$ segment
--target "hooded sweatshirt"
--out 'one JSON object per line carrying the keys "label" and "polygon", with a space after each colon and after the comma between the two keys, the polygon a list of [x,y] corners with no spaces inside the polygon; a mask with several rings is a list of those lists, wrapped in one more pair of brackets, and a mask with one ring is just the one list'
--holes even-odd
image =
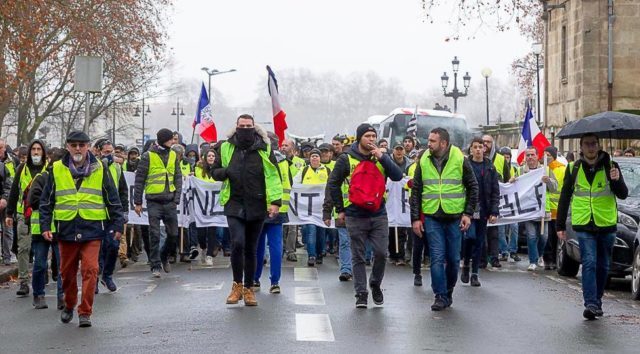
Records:
{"label": "hooded sweatshirt", "polygon": [[[24,193],[25,191],[20,190],[20,178],[23,172],[24,168],[28,168],[32,178],[43,171],[47,161],[46,146],[41,140],[35,139],[29,144],[28,148],[29,154],[28,152],[26,163],[20,164],[16,170],[16,174],[12,184],[7,207],[7,216],[13,216],[16,212],[18,201],[20,197],[20,193]],[[33,163],[30,151],[35,144],[39,144],[42,148],[43,152],[40,164],[36,165]],[[23,198],[24,201],[27,198]]]}

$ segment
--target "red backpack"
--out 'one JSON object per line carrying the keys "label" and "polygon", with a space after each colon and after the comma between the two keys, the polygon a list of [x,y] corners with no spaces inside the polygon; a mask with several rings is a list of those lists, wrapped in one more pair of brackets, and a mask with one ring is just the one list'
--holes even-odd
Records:
{"label": "red backpack", "polygon": [[379,210],[383,201],[386,188],[386,178],[383,173],[379,170],[375,163],[369,160],[361,160],[356,166],[352,174],[348,193],[349,201],[353,204],[368,211],[375,212]]}

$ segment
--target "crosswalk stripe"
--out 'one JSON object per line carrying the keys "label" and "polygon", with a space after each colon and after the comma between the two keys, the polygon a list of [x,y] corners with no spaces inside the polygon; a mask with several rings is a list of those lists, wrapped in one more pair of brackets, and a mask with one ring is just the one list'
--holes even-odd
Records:
{"label": "crosswalk stripe", "polygon": [[325,301],[323,293],[321,288],[317,287],[295,287],[295,305],[325,305]]}
{"label": "crosswalk stripe", "polygon": [[301,268],[294,268],[294,281],[317,281],[318,279],[318,272],[316,268],[308,268],[305,267]]}
{"label": "crosswalk stripe", "polygon": [[304,314],[296,313],[296,341],[328,341],[333,342],[335,339],[333,332],[329,315],[325,314]]}

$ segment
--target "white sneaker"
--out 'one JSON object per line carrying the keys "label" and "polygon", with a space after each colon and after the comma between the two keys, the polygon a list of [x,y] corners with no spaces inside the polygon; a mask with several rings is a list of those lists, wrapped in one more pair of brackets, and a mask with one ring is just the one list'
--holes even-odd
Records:
{"label": "white sneaker", "polygon": [[207,256],[206,257],[206,252],[203,252],[205,251],[201,249],[200,254],[200,263],[202,264],[206,264],[206,260]]}
{"label": "white sneaker", "polygon": [[11,258],[10,263],[12,264],[16,264],[18,261],[15,255],[11,254]]}
{"label": "white sneaker", "polygon": [[529,271],[533,271],[537,270],[537,265],[535,264],[530,264],[527,269]]}
{"label": "white sneaker", "polygon": [[539,257],[538,260],[538,266],[540,267],[544,267],[544,261],[542,257]]}
{"label": "white sneaker", "polygon": [[211,256],[206,256],[206,261],[205,261],[207,266],[213,266],[213,257]]}

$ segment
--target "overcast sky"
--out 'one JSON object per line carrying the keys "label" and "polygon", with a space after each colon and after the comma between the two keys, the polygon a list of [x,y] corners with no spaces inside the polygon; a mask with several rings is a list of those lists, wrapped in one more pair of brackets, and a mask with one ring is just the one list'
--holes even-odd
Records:
{"label": "overcast sky", "polygon": [[530,44],[514,31],[505,34],[486,30],[479,32],[474,40],[445,41],[453,33],[446,21],[449,16],[443,12],[441,23],[432,24],[424,20],[420,0],[332,0],[314,1],[292,0],[251,0],[215,1],[177,0],[169,32],[177,74],[189,78],[201,78],[206,84],[207,76],[199,69],[204,66],[221,70],[235,68],[237,72],[213,77],[213,85],[222,92],[231,106],[241,107],[249,105],[256,97],[256,86],[261,80],[266,81],[265,65],[269,63],[276,73],[280,68],[305,67],[317,72],[332,71],[343,73],[372,70],[385,77],[396,77],[408,92],[421,93],[440,86],[440,77],[445,69],[451,77],[451,62],[455,54],[461,60],[460,71],[469,71],[473,81],[482,79],[480,72],[484,67],[491,67],[494,76],[505,80],[509,77],[511,61],[529,52]]}

